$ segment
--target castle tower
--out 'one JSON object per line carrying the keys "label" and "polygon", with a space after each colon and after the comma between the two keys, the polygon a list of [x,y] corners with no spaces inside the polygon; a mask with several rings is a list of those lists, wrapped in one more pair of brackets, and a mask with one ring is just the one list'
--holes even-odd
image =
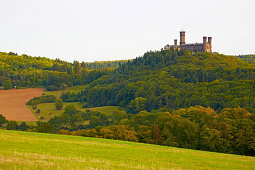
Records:
{"label": "castle tower", "polygon": [[177,46],[177,39],[175,39],[174,42],[174,48],[176,51],[178,47]]}
{"label": "castle tower", "polygon": [[164,48],[166,50],[174,49],[175,50],[186,50],[196,52],[203,52],[212,53],[212,37],[203,36],[203,42],[201,43],[190,43],[186,44],[185,39],[185,31],[181,30],[183,31],[180,31],[180,45],[177,44],[177,39],[174,39],[174,44],[172,45],[167,44]]}
{"label": "castle tower", "polygon": [[180,45],[184,45],[185,43],[185,31],[180,31]]}
{"label": "castle tower", "polygon": [[203,38],[203,51],[206,52],[207,52],[207,37],[205,35]]}
{"label": "castle tower", "polygon": [[208,37],[209,51],[211,54],[212,52],[212,37]]}

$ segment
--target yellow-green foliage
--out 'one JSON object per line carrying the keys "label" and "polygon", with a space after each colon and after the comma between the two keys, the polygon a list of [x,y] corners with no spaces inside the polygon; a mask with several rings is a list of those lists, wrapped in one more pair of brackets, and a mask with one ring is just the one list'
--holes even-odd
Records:
{"label": "yellow-green foliage", "polygon": [[10,131],[0,130],[0,151],[0,169],[172,169],[170,168],[177,169],[254,169],[255,165],[255,157],[242,156],[209,152],[153,145],[104,139],[72,136],[46,134],[32,133],[16,131]]}

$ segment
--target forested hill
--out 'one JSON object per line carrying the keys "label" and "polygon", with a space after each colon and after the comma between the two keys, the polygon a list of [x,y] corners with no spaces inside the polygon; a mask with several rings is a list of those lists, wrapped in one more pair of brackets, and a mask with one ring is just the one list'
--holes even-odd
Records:
{"label": "forested hill", "polygon": [[89,69],[99,69],[99,70],[107,68],[117,68],[123,64],[129,61],[127,60],[117,60],[113,61],[101,61],[89,62],[85,63],[86,68]]}
{"label": "forested hill", "polygon": [[250,63],[254,63],[255,65],[255,54],[251,55],[243,55],[235,56],[241,59]]}
{"label": "forested hill", "polygon": [[131,113],[137,113],[142,110],[148,111],[162,109],[171,111],[176,109],[199,105],[212,108],[219,111],[228,107],[242,107],[253,113],[255,112],[255,101],[254,97],[255,93],[255,66],[235,57],[227,56],[216,53],[197,53],[193,54],[188,51],[163,51],[147,52],[144,56],[128,62],[112,72],[92,82],[88,88],[81,93],[75,96],[66,94],[61,97],[66,101],[81,101],[90,106],[119,105],[125,108]]}
{"label": "forested hill", "polygon": [[18,55],[12,52],[7,53],[3,52],[0,52],[0,86],[4,86],[6,81],[13,86],[22,87],[36,87],[41,86],[45,87],[49,90],[55,90],[63,88],[66,86],[82,85],[87,84],[96,79],[106,74],[115,68],[119,67],[121,64],[127,61],[116,61],[98,62],[88,63],[84,62],[80,63],[77,61],[70,63],[56,59],[54,60],[43,57],[33,57],[26,55]]}

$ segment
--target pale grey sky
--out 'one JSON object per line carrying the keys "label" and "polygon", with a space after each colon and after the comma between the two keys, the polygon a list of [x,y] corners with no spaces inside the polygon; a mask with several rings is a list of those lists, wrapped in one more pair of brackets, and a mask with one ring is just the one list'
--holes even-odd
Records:
{"label": "pale grey sky", "polygon": [[202,36],[212,36],[213,50],[224,54],[230,54],[234,55],[255,53],[255,0],[164,0],[0,0],[0,51],[10,52],[11,51],[21,54],[27,54],[33,56],[43,56],[51,58],[59,58],[63,60],[70,61],[76,60],[81,61],[91,61],[110,60],[131,59],[141,55],[145,52],[151,50],[159,50],[168,43],[172,45],[175,38],[179,39],[179,31],[183,28],[186,32],[186,43],[198,42],[202,42]]}

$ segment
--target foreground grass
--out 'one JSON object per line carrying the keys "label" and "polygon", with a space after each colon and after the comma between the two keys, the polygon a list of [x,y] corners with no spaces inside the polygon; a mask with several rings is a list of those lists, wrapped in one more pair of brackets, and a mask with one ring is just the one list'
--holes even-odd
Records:
{"label": "foreground grass", "polygon": [[0,169],[83,169],[92,169],[96,168],[101,169],[167,169],[171,168],[194,169],[253,169],[255,166],[255,158],[251,157],[216,153],[184,149],[129,142],[103,139],[58,135],[33,133],[13,131],[0,130]]}

